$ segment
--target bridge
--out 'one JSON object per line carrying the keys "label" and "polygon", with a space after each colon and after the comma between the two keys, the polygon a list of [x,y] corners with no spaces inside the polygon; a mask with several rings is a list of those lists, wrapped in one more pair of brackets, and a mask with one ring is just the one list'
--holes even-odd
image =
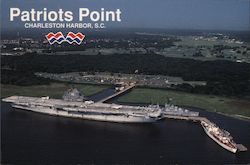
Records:
{"label": "bridge", "polygon": [[113,94],[114,95],[111,95],[97,102],[101,103],[105,102],[118,96],[133,88],[137,85],[133,84],[131,85],[130,85],[126,87],[122,90]]}

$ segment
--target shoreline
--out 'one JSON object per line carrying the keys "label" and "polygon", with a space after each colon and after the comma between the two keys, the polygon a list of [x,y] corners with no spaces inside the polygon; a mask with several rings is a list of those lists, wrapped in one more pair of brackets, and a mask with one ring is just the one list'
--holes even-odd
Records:
{"label": "shoreline", "polygon": [[191,106],[179,106],[182,107],[186,108],[184,107],[191,108],[197,108],[203,111],[210,112],[222,115],[228,117],[229,117],[240,120],[250,122],[250,117],[242,115],[236,114],[227,114],[222,112],[214,111],[209,111],[203,108]]}
{"label": "shoreline", "polygon": [[[229,117],[245,121],[250,122],[250,116],[246,116],[239,114],[229,114],[217,111],[212,111],[199,107],[187,105],[180,105],[176,104],[177,106],[191,108],[197,108],[203,111],[209,112],[213,112],[219,114]],[[118,98],[114,98],[114,100],[112,101],[122,104],[151,104],[149,103],[136,102],[117,101],[119,100],[119,96]],[[98,86],[99,88],[99,85],[95,84],[90,84],[92,85],[86,84],[88,85],[84,84],[78,84],[76,85],[89,86],[95,86],[93,87]],[[93,94],[93,93],[87,96],[90,97],[95,96],[95,95],[103,92],[103,90],[102,90],[98,92]],[[3,95],[2,96],[3,92],[1,92],[1,98],[5,97],[5,95]],[[27,86],[23,88],[32,88],[32,85],[31,87]],[[56,84],[60,84],[62,83],[54,83]],[[62,84],[65,85],[63,82]],[[42,86],[41,84],[40,87]],[[108,89],[110,88],[105,88]],[[3,85],[2,83],[1,85]],[[51,85],[53,85],[52,83]],[[36,87],[35,85],[34,87]]]}
{"label": "shoreline", "polygon": [[245,121],[250,122],[250,117],[245,116],[243,115],[235,114],[229,115],[231,114],[227,114],[220,112],[214,112],[228,117],[230,117],[241,120]]}
{"label": "shoreline", "polygon": [[[229,117],[243,121],[250,122],[250,117],[242,115],[234,114],[228,114],[220,112],[213,111],[209,111],[205,109],[199,107],[189,106],[183,106],[175,105],[183,108],[188,108],[186,109],[193,108],[198,109],[206,112],[210,112],[222,115],[228,117]],[[151,103],[141,103],[137,102],[139,103],[127,102],[120,102],[116,100],[116,103],[121,104],[140,104],[147,105]]]}

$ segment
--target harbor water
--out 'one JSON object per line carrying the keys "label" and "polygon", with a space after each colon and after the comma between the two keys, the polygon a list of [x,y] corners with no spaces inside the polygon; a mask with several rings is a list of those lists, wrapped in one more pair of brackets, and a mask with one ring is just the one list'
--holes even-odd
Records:
{"label": "harbor water", "polygon": [[[13,110],[9,104],[1,102],[1,122],[2,163],[20,164],[49,164],[53,163],[64,164],[153,164],[186,163],[198,163],[206,164],[223,163],[244,164],[250,162],[250,151],[234,154],[228,152],[217,144],[207,136],[199,124],[188,121],[173,120],[167,119],[151,124],[125,124],[91,121],[58,117],[20,110]],[[233,136],[235,141],[243,144],[250,149],[250,122],[223,116],[218,114],[200,111],[202,115],[206,115],[210,119],[215,122],[221,127],[229,131]],[[201,111],[196,109],[190,109],[192,110]]]}
{"label": "harbor water", "polygon": [[[245,164],[250,162],[250,151],[234,154],[227,151],[221,147],[206,135],[199,123],[195,123],[190,121],[167,119],[155,123],[139,124],[127,124],[104,122],[90,121],[86,120],[51,116],[12,108],[9,103],[1,102],[1,128],[2,134],[1,138],[2,152],[2,162],[14,164],[113,164],[185,164],[189,163],[202,164]],[[204,111],[199,109],[189,108],[189,110],[198,111],[200,115],[206,117],[231,133],[235,141],[243,144],[250,149],[250,121],[246,121],[240,120],[214,113]],[[110,88],[88,98],[92,100],[98,101],[115,93],[115,89]],[[116,98],[108,101],[117,103]],[[138,105],[144,106],[141,104],[131,104]]]}

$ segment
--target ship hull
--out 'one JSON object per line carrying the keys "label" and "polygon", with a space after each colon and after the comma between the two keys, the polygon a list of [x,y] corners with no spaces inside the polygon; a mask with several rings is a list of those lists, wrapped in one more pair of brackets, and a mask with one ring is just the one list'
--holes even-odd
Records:
{"label": "ship hull", "polygon": [[12,107],[23,110],[25,110],[40,113],[57,116],[60,116],[73,118],[77,118],[89,120],[102,121],[110,122],[125,123],[151,123],[156,121],[160,119],[161,118],[154,118],[146,116],[135,116],[131,115],[113,114],[102,114],[104,113],[96,114],[97,113],[94,114],[90,112],[82,113],[84,112],[68,111],[62,111],[50,108],[46,108],[42,107],[38,108],[39,107],[25,107],[21,105],[13,104],[12,103]]}
{"label": "ship hull", "polygon": [[212,139],[218,144],[225,149],[233,153],[236,153],[237,151],[237,149],[233,148],[230,147],[221,142],[217,139],[211,134],[209,132],[205,127],[201,124],[204,130],[208,136]]}

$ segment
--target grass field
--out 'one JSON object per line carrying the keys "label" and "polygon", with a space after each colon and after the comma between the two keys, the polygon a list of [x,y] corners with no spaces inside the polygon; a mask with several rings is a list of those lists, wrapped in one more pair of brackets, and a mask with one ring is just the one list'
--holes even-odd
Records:
{"label": "grass field", "polygon": [[81,91],[83,95],[88,96],[92,95],[110,87],[106,86],[93,85],[79,84],[71,84],[57,83],[53,83],[49,85],[44,85],[26,86],[6,85],[1,84],[1,98],[2,98],[14,95],[31,96],[38,97],[45,96],[49,96],[52,98],[62,98],[63,93],[68,89],[73,86],[77,88]]}
{"label": "grass field", "polygon": [[192,94],[188,93],[174,91],[159,89],[139,88],[135,88],[129,93],[119,98],[118,97],[118,101],[123,103],[127,102],[134,103],[149,103],[158,104],[164,105],[166,101],[167,102],[168,99],[172,99],[171,103],[176,104],[174,105],[189,106],[196,107],[204,109],[208,111],[219,112],[226,114],[233,115],[239,115],[244,116],[249,118],[250,116],[250,101],[234,99],[222,97],[205,95]]}

